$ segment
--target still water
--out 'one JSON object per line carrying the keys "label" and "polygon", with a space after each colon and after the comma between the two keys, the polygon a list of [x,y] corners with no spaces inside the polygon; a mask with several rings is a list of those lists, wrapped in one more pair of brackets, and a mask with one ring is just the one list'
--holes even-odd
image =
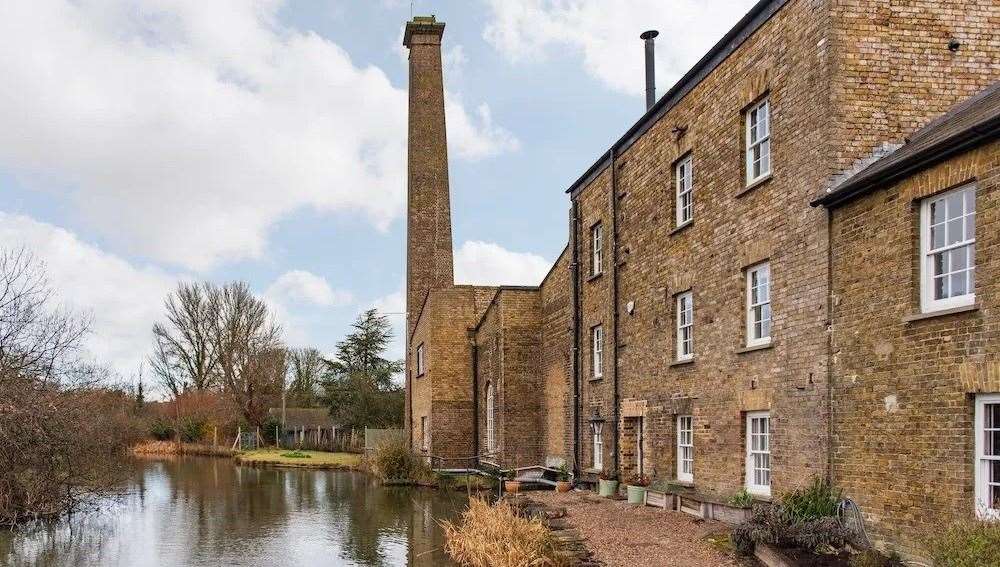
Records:
{"label": "still water", "polygon": [[455,518],[466,506],[466,497],[461,492],[380,486],[361,473],[255,468],[234,465],[229,459],[183,457],[137,461],[125,495],[102,506],[102,511],[75,517],[58,525],[18,532],[0,532],[0,565],[23,566],[166,566],[429,566],[450,565],[442,552],[443,534],[437,520]]}

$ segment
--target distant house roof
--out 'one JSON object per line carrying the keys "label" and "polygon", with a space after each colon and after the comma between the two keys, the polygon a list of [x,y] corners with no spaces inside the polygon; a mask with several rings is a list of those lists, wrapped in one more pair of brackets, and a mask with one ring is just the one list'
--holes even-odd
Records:
{"label": "distant house roof", "polygon": [[[328,410],[324,408],[285,408],[285,427],[304,427],[308,428],[323,427],[331,427],[336,425],[329,414]],[[282,408],[269,408],[268,415],[280,420],[282,416]]]}
{"label": "distant house roof", "polygon": [[953,156],[1000,138],[1000,81],[978,94],[956,105],[943,115],[913,133],[908,141],[893,152],[875,161],[812,202],[813,206],[832,207],[913,174]]}

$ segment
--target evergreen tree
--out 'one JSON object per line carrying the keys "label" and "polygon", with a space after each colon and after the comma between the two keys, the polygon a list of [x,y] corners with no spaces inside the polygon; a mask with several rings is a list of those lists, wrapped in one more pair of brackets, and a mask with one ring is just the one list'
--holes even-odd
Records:
{"label": "evergreen tree", "polygon": [[374,309],[370,309],[359,316],[353,326],[354,330],[336,345],[336,359],[328,362],[329,371],[324,379],[324,400],[329,407],[331,415],[341,426],[354,428],[373,427],[400,427],[402,423],[404,395],[403,390],[393,379],[405,368],[403,361],[385,359],[385,352],[393,337],[389,320]]}
{"label": "evergreen tree", "polygon": [[144,389],[143,382],[140,377],[137,387],[136,394],[136,407],[138,411],[143,411],[145,402],[144,395]]}

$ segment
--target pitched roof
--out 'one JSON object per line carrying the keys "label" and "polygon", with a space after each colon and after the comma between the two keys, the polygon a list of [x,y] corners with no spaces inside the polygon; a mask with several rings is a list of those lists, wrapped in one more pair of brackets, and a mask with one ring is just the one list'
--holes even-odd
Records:
{"label": "pitched roof", "polygon": [[883,186],[916,173],[948,158],[1000,138],[1000,82],[997,82],[978,94],[956,105],[943,115],[913,133],[908,141],[893,152],[877,160],[831,189],[812,202],[812,206],[833,207]]}
{"label": "pitched roof", "polygon": [[[285,408],[285,427],[304,427],[308,428],[323,427],[331,427],[336,425],[329,414],[328,410],[324,408]],[[270,408],[267,414],[280,420],[282,416],[282,408]]]}

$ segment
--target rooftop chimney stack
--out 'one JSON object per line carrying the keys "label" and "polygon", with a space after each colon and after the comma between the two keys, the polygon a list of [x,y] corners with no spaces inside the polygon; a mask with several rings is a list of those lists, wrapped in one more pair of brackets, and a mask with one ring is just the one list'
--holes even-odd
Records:
{"label": "rooftop chimney stack", "polygon": [[654,46],[654,40],[658,35],[658,31],[654,30],[650,30],[641,34],[640,38],[644,40],[645,56],[646,109],[648,111],[654,104],[656,100],[655,89],[655,69]]}

